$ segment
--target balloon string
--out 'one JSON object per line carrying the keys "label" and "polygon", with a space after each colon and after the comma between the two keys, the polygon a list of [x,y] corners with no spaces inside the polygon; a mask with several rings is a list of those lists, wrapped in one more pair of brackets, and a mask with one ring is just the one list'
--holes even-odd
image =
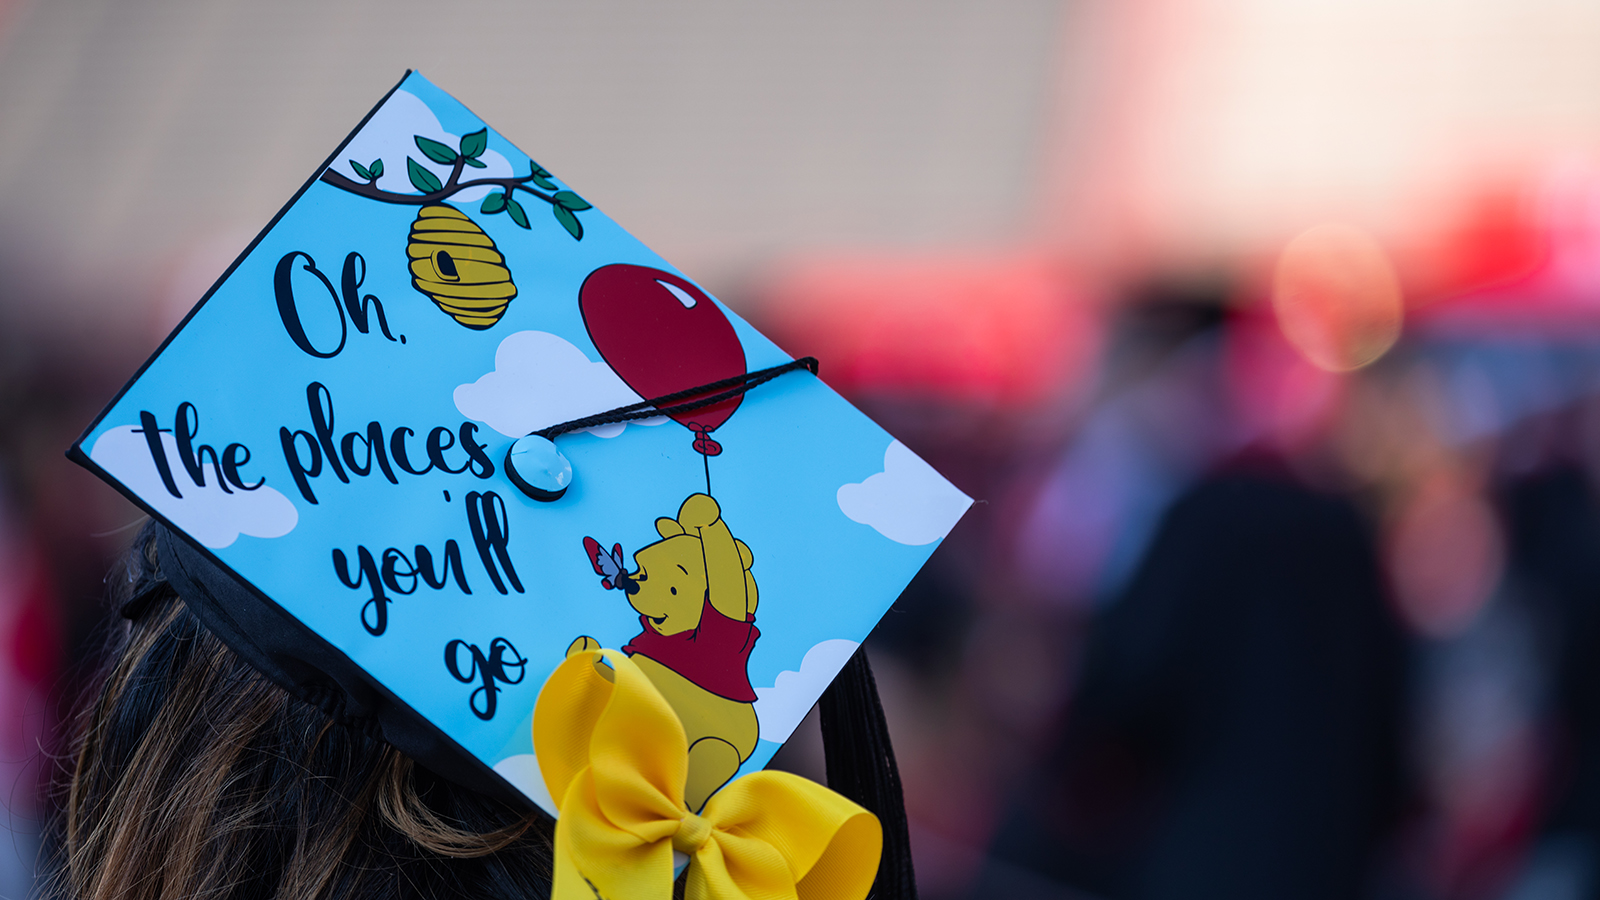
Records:
{"label": "balloon string", "polygon": [[[529,433],[552,440],[558,435],[603,425],[688,412],[714,405],[740,395],[757,386],[789,372],[805,369],[816,375],[820,363],[813,357],[804,357],[787,363],[723,379],[559,424]],[[687,399],[708,391],[716,391],[712,395],[691,400]]]}

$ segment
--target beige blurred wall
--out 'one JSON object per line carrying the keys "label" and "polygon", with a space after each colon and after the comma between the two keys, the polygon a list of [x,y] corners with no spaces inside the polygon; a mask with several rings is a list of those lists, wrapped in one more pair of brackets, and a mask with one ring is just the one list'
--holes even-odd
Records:
{"label": "beige blurred wall", "polygon": [[0,290],[0,304],[34,308],[38,288],[55,280],[81,285],[57,303],[186,307],[409,66],[442,86],[679,266],[715,283],[777,252],[814,247],[1012,240],[1025,227],[1054,73],[1062,10],[1054,0],[942,2],[843,0],[768,5],[721,0],[527,3],[348,0],[22,0],[0,16],[0,266],[27,270],[28,297]]}
{"label": "beige blurred wall", "polygon": [[1054,161],[1040,235],[1095,257],[1123,259],[1125,267],[1233,264],[1275,250],[1300,229],[1327,218],[1351,221],[1402,245],[1445,227],[1476,192],[1518,185],[1552,168],[1594,168],[1600,159],[1600,4],[1590,0],[1128,0],[1096,4],[1088,49],[1098,61],[1079,82],[1092,104],[1086,152]]}

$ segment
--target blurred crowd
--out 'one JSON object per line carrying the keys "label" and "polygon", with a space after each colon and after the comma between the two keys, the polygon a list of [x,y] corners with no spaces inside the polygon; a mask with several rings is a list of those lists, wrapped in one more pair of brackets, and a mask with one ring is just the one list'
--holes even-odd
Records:
{"label": "blurred crowd", "polygon": [[[985,494],[997,498],[907,593],[872,645],[899,676],[920,727],[905,755],[924,855],[929,895],[1035,897],[1593,897],[1600,889],[1595,818],[1597,605],[1600,600],[1599,357],[1589,335],[1499,327],[1476,333],[1422,327],[1358,373],[1297,372],[1294,354],[1258,310],[1230,306],[1211,286],[1144,290],[1112,314],[1095,388],[1058,451],[1014,468]],[[948,624],[944,637],[929,636],[928,618]]]}
{"label": "blurred crowd", "polygon": [[[1560,2],[1281,4],[1240,0],[1006,4],[1004,13],[906,4],[832,4],[819,20],[707,2],[650,26],[647,8],[528,18],[570,38],[547,45],[564,67],[610,39],[609,80],[543,82],[569,116],[563,130],[501,128],[538,156],[547,140],[599,189],[589,196],[650,243],[793,354],[818,356],[823,377],[978,501],[868,640],[900,758],[922,894],[927,900],[1361,898],[1385,900],[1591,900],[1600,894],[1600,108],[1592,99],[1600,15]],[[102,573],[141,520],[136,510],[60,455],[255,230],[398,72],[394,45],[424,57],[430,77],[471,104],[481,83],[491,121],[541,99],[514,67],[390,17],[390,50],[357,58],[376,89],[317,107],[326,76],[288,79],[305,107],[267,104],[208,138],[210,74],[250,81],[233,56],[331,60],[332,39],[245,28],[245,5],[187,24],[185,3],[145,4],[191,48],[166,78],[154,25],[132,46],[108,25],[115,4],[0,3],[0,809],[0,898],[26,897],[60,747],[51,739],[107,626]],[[184,231],[116,178],[48,191],[31,172],[56,134],[111,141],[89,124],[119,114],[98,91],[135,105],[163,136],[133,141],[136,168],[194,153],[194,166],[222,166],[231,140],[263,147],[261,184],[172,197],[198,223]],[[692,167],[695,129],[720,136],[701,177],[605,182],[607,171]],[[96,48],[139,60],[150,91],[116,93]],[[775,764],[821,776],[815,723],[806,724]],[[741,65],[802,108],[790,117],[735,91]],[[690,41],[699,62],[667,55],[629,66],[634,50],[664,35]],[[633,119],[664,134],[665,163],[627,155]],[[368,29],[370,5],[352,2],[321,25],[340,34]],[[818,153],[778,154],[769,134],[802,129]],[[600,115],[606,90],[641,108],[693,115]],[[106,205],[51,220],[61,197]],[[762,192],[801,171],[813,188]],[[204,218],[208,203],[244,210]]]}

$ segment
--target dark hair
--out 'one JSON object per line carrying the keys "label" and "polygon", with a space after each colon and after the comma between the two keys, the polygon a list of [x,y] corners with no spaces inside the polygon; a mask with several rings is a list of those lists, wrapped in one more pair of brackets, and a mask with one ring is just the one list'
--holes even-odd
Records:
{"label": "dark hair", "polygon": [[202,625],[172,588],[160,582],[154,524],[144,527],[114,578],[119,608],[142,585],[160,585],[140,602],[139,616],[117,628],[100,678],[75,718],[60,813],[53,829],[54,869],[45,894],[73,900],[255,900],[259,898],[530,898],[549,894],[552,833],[543,817],[446,781],[365,731],[334,723],[326,713],[269,682]]}

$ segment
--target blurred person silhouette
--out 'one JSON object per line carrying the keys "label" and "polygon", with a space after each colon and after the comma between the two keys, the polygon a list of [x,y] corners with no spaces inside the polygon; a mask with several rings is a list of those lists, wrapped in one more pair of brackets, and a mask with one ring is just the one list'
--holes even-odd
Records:
{"label": "blurred person silhouette", "polygon": [[1116,323],[1097,390],[1101,397],[1024,516],[1016,535],[1016,564],[1025,583],[1040,596],[1076,609],[1104,604],[1121,590],[1152,538],[1162,514],[1188,485],[1220,456],[1236,449],[1239,436],[1220,407],[1221,300],[1211,288],[1157,284],[1142,288]]}
{"label": "blurred person silhouette", "polygon": [[42,749],[50,721],[48,693],[59,672],[59,630],[54,612],[60,598],[49,576],[48,562],[20,516],[14,515],[7,492],[0,485],[0,786],[5,790],[0,796],[0,897],[26,897],[33,890],[46,766]]}
{"label": "blurred person silhouette", "polygon": [[[1373,535],[1352,501],[1308,486],[1277,452],[1257,443],[1212,464],[1166,508],[1122,591],[1094,616],[1072,704],[1053,750],[1019,790],[991,848],[992,860],[976,896],[1124,898],[1142,900],[1357,897],[1363,895],[1400,792],[1400,724],[1406,660],[1404,638],[1387,605]],[[1211,410],[1227,403],[1196,393]],[[1223,365],[1220,349],[1211,353],[1211,367]],[[1196,336],[1214,335],[1214,318]]]}
{"label": "blurred person silhouette", "polygon": [[1520,472],[1507,479],[1500,493],[1508,535],[1507,580],[1511,592],[1531,610],[1541,639],[1553,743],[1545,779],[1547,800],[1511,897],[1556,900],[1595,900],[1600,897],[1600,500],[1595,479],[1593,438],[1600,435],[1600,401],[1591,398],[1521,429],[1515,436],[1525,456],[1527,442],[1539,441],[1535,460],[1524,460]]}
{"label": "blurred person silhouette", "polygon": [[1386,552],[1395,605],[1416,636],[1411,731],[1418,801],[1393,886],[1427,897],[1575,900],[1595,895],[1595,843],[1592,787],[1596,750],[1594,656],[1600,632],[1593,607],[1600,585],[1600,512],[1583,461],[1581,403],[1588,351],[1535,340],[1476,334],[1426,337],[1426,331],[1373,394],[1365,457],[1386,514]]}

